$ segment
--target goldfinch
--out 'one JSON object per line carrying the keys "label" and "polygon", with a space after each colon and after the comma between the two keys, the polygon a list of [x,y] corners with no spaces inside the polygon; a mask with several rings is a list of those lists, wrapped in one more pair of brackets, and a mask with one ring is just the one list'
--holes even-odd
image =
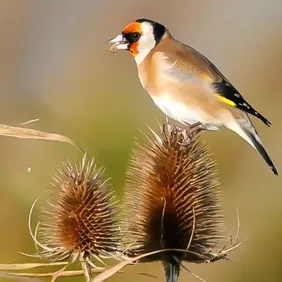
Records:
{"label": "goldfinch", "polygon": [[150,95],[157,106],[169,117],[183,124],[191,124],[200,123],[203,128],[210,130],[216,130],[221,127],[225,127],[237,133],[259,152],[262,157],[269,166],[275,175],[278,175],[276,168],[264,148],[260,138],[248,115],[248,113],[258,118],[269,127],[271,124],[268,120],[251,106],[242,96],[239,92],[223,75],[214,64],[203,55],[196,50],[174,39],[168,29],[162,24],[146,19],[137,19],[127,25],[119,35],[109,41],[112,45],[109,51],[128,50],[134,58],[137,65],[138,73],[140,81],[143,87]]}

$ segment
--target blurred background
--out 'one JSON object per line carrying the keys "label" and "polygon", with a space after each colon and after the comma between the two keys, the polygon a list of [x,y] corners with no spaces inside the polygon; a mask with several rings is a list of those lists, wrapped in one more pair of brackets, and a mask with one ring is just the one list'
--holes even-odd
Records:
{"label": "blurred background", "polygon": [[[14,125],[37,118],[41,121],[28,126],[36,129],[63,134],[75,140],[106,169],[106,175],[112,177],[112,182],[119,196],[122,196],[125,172],[135,137],[142,137],[138,130],[147,131],[147,125],[157,129],[156,119],[163,120],[164,116],[154,105],[149,96],[142,88],[138,80],[135,63],[127,52],[109,55],[107,41],[118,33],[129,22],[137,18],[144,17],[158,21],[168,26],[174,37],[196,48],[213,61],[250,103],[274,124],[270,129],[258,121],[254,121],[268,151],[278,170],[282,174],[282,86],[282,0],[225,0],[209,1],[183,0],[175,1],[153,0],[134,1],[54,0],[0,0],[0,6],[0,123]],[[230,281],[282,281],[282,177],[275,177],[257,153],[242,139],[225,129],[217,133],[203,133],[219,167],[227,234],[237,232],[236,206],[239,211],[241,228],[240,240],[249,239],[229,256],[232,261],[223,261],[207,265],[188,265],[191,270],[210,282]],[[22,256],[18,252],[35,253],[34,247],[27,228],[27,219],[30,207],[36,198],[42,196],[50,181],[52,173],[64,159],[79,160],[80,153],[67,144],[0,137],[0,263],[10,263],[35,261]],[[164,281],[162,264],[156,263],[129,267],[124,274],[117,275],[109,281]],[[183,270],[179,281],[198,281]],[[133,274],[140,271],[159,276],[155,279]],[[75,278],[60,281],[84,281]],[[40,208],[36,208],[35,220]]]}

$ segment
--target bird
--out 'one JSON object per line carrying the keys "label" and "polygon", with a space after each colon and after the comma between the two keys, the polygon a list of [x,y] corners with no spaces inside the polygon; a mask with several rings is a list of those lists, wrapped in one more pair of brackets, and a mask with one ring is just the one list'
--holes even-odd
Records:
{"label": "bird", "polygon": [[141,18],[131,22],[124,27],[121,33],[108,42],[112,44],[109,50],[112,53],[122,50],[127,50],[134,58],[137,66],[139,79],[143,87],[149,94],[155,103],[166,116],[184,125],[200,124],[202,129],[211,130],[218,130],[223,127],[231,130],[236,133],[256,149],[275,175],[279,175],[276,168],[264,147],[260,137],[249,116],[249,114],[259,119],[269,127],[271,122],[251,106],[231,83],[210,60],[194,48],[183,43],[174,38],[166,26],[151,19]]}

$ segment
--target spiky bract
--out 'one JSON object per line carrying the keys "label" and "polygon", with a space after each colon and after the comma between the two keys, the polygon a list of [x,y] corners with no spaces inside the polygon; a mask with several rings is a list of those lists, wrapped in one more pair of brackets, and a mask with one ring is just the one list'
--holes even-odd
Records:
{"label": "spiky bract", "polygon": [[53,189],[48,190],[48,197],[46,205],[42,209],[42,219],[39,228],[40,242],[45,246],[42,255],[53,260],[61,260],[73,256],[93,254],[98,257],[108,257],[117,252],[120,244],[120,233],[117,214],[115,196],[108,181],[103,179],[103,169],[97,169],[93,159],[88,161],[85,155],[79,165],[68,162],[63,164],[58,170],[54,178]]}
{"label": "spiky bract", "polygon": [[128,256],[137,256],[144,253],[162,249],[180,249],[184,252],[173,251],[160,253],[147,257],[144,261],[161,261],[168,266],[171,262],[178,266],[182,260],[197,263],[204,262],[210,258],[210,248],[216,247],[219,238],[222,238],[222,217],[219,202],[219,185],[216,175],[215,164],[207,150],[205,143],[199,140],[198,135],[188,131],[186,132],[175,127],[169,125],[164,127],[160,136],[153,132],[153,136],[147,136],[147,142],[138,142],[132,156],[128,171],[127,178],[126,196],[124,205],[127,211],[126,217],[128,252]]}

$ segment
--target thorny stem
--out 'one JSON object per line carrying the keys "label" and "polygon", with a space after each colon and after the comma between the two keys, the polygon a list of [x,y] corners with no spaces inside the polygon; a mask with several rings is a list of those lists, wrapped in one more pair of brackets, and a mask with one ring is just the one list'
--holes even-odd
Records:
{"label": "thorny stem", "polygon": [[85,252],[81,254],[80,261],[84,274],[86,282],[90,282],[93,278],[91,267],[89,263],[88,264],[88,260],[90,256],[88,252]]}

